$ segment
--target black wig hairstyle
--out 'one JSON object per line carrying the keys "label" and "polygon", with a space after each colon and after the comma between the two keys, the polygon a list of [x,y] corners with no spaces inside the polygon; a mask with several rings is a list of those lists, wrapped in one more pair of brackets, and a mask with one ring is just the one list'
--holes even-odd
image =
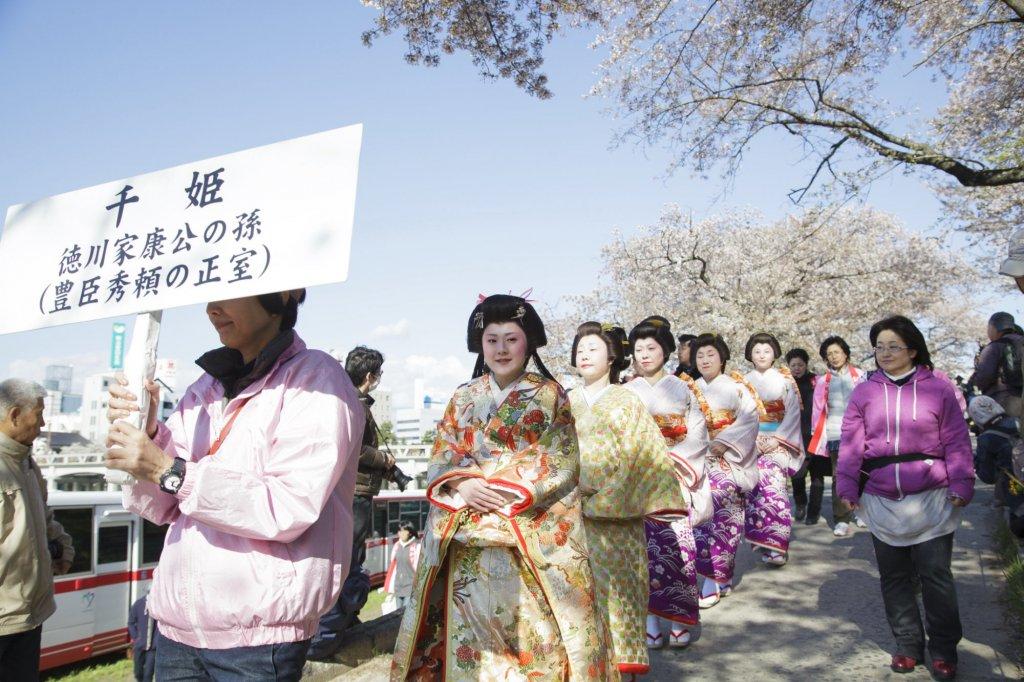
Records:
{"label": "black wig hairstyle", "polygon": [[724,339],[720,335],[711,333],[705,333],[698,336],[692,343],[692,350],[694,361],[696,367],[696,355],[700,348],[705,347],[713,347],[718,353],[721,360],[721,368],[720,372],[724,375],[726,365],[731,357],[730,350]]}
{"label": "black wig hairstyle", "polygon": [[910,319],[901,315],[893,315],[877,322],[870,328],[869,337],[872,348],[876,345],[877,339],[881,332],[886,330],[894,332],[908,348],[917,352],[912,361],[915,366],[923,366],[933,370],[933,365],[925,339],[922,333]]}
{"label": "black wig hairstyle", "polygon": [[851,351],[849,346],[843,338],[837,335],[832,335],[823,340],[819,348],[819,355],[823,361],[827,362],[827,350],[832,345],[837,345],[842,349],[846,356],[848,362],[851,355]]}
{"label": "black wig hairstyle", "polygon": [[810,360],[809,355],[805,349],[797,347],[788,351],[785,356],[785,360],[787,364],[794,358],[800,358],[805,364],[809,364]]}
{"label": "black wig hairstyle", "polygon": [[606,345],[611,362],[609,382],[616,385],[619,381],[619,374],[630,365],[631,348],[624,329],[618,326],[590,321],[579,326],[572,344],[570,363],[572,367],[576,367],[576,356],[578,345],[581,339],[591,335],[598,336]]}
{"label": "black wig hairstyle", "polygon": [[752,351],[754,346],[758,344],[766,344],[770,346],[774,354],[774,360],[778,360],[782,354],[780,344],[775,336],[769,333],[762,332],[751,335],[746,344],[744,352],[744,356],[747,361],[752,363]]}
{"label": "black wig hairstyle", "polygon": [[662,347],[665,363],[676,349],[676,345],[669,321],[664,317],[657,315],[653,315],[644,319],[631,330],[628,337],[631,354],[637,341],[643,339],[653,339]]}
{"label": "black wig hairstyle", "polygon": [[348,353],[345,362],[345,369],[354,385],[357,387],[362,385],[369,374],[380,376],[385,357],[380,351],[363,346],[358,346]]}
{"label": "black wig hairstyle", "polygon": [[539,372],[548,379],[555,380],[541,361],[537,349],[546,345],[547,341],[543,323],[533,306],[522,297],[512,295],[496,294],[487,297],[474,308],[467,325],[467,346],[469,351],[478,354],[473,373],[473,379],[481,376],[487,371],[484,360],[482,339],[484,330],[490,324],[512,322],[523,328],[527,342],[527,364],[532,357]]}
{"label": "black wig hairstyle", "polygon": [[415,538],[416,534],[416,530],[414,525],[408,521],[403,521],[398,525],[398,530],[406,530]]}
{"label": "black wig hairstyle", "polygon": [[298,307],[306,300],[306,289],[300,289],[297,296],[289,296],[286,302],[282,300],[280,292],[258,295],[257,299],[260,304],[269,314],[282,316],[279,328],[282,331],[293,329],[296,323]]}

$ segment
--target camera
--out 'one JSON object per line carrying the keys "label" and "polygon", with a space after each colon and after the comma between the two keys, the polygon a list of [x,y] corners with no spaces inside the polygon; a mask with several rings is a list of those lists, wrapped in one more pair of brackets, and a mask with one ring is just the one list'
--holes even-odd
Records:
{"label": "camera", "polygon": [[390,470],[389,475],[390,480],[394,482],[399,490],[400,491],[404,492],[409,484],[413,481],[413,477],[407,475],[396,465]]}

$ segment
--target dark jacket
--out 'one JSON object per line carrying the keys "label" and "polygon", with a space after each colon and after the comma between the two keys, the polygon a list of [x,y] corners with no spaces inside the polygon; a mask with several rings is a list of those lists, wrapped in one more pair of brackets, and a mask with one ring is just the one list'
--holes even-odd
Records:
{"label": "dark jacket", "polygon": [[813,398],[817,375],[807,372],[802,377],[794,379],[799,389],[801,408],[801,431],[804,448],[806,449],[810,441],[812,434],[812,420]]}
{"label": "dark jacket", "polygon": [[134,655],[138,656],[141,652],[151,650],[153,646],[153,629],[146,610],[147,602],[147,597],[143,596],[134,603],[130,610],[128,621],[128,634],[133,647]]}
{"label": "dark jacket", "polygon": [[1004,403],[1007,397],[1014,396],[1019,396],[1019,392],[1011,390],[1004,382],[1001,373],[1002,358],[1008,344],[1021,337],[1012,331],[989,343],[982,351],[975,370],[968,382],[970,386],[977,387],[983,394],[991,397],[1005,407]]}
{"label": "dark jacket", "polygon": [[378,428],[372,414],[371,408],[375,401],[371,396],[360,394],[360,399],[364,407],[366,420],[359,460],[355,490],[355,496],[372,497],[379,493],[383,482],[394,466],[394,458],[384,451],[379,450]]}

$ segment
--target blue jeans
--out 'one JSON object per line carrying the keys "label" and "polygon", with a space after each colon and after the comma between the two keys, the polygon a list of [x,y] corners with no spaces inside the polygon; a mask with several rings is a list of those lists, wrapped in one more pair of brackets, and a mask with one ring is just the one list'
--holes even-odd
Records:
{"label": "blue jeans", "polygon": [[173,641],[164,635],[158,639],[156,651],[156,679],[162,682],[193,681],[230,682],[264,681],[298,682],[301,677],[310,640],[298,642],[222,649],[206,649],[193,647]]}

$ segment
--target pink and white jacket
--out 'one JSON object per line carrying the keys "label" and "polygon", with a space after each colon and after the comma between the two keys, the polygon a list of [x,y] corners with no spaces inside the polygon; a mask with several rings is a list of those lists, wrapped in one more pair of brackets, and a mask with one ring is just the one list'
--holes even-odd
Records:
{"label": "pink and white jacket", "polygon": [[[155,441],[167,454],[187,460],[185,482],[176,495],[167,494],[149,481],[124,487],[124,507],[157,524],[170,524],[147,605],[163,636],[193,647],[219,649],[300,641],[314,636],[320,616],[335,603],[349,568],[353,530],[352,504],[358,458],[365,419],[355,388],[338,362],[323,351],[309,350],[297,336],[264,376],[225,404],[223,386],[207,373],[186,390],[174,414],[159,428]],[[242,410],[216,455],[207,455],[228,419],[236,410]]]}
{"label": "pink and white jacket", "polygon": [[[826,424],[828,412],[828,399],[829,387],[833,374],[833,370],[828,370],[824,375],[819,377],[815,385],[812,407],[812,436],[807,448],[808,454],[828,457],[827,443],[830,438],[826,433]],[[854,388],[865,380],[866,373],[850,364],[847,365]],[[838,440],[841,434],[832,434],[832,440]]]}
{"label": "pink and white jacket", "polygon": [[[383,591],[387,594],[394,594],[394,580],[396,571],[397,559],[397,553],[393,550],[398,547],[401,541],[396,541],[392,547],[392,556],[387,570],[385,576],[383,587]],[[409,557],[414,573],[418,567],[420,554],[421,544],[417,538],[411,538],[408,544],[412,544],[409,550]]]}

